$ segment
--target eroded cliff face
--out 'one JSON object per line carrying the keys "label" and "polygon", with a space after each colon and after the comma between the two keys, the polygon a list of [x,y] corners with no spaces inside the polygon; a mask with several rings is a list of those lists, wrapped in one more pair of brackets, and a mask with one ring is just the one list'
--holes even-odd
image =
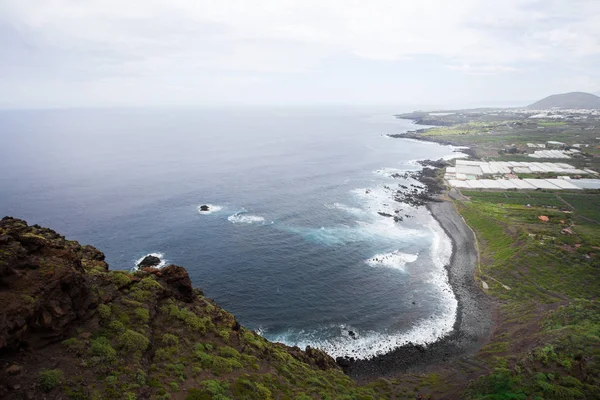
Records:
{"label": "eroded cliff face", "polygon": [[321,351],[309,348],[305,351],[270,342],[241,326],[232,315],[219,307],[198,289],[194,289],[185,269],[174,265],[161,269],[147,268],[137,272],[110,271],[101,251],[66,239],[50,229],[29,225],[23,220],[6,217],[0,223],[0,398],[146,399],[187,398],[191,399],[290,398],[317,393],[341,396],[375,395],[374,389],[359,387],[338,368],[333,359]]}
{"label": "eroded cliff face", "polygon": [[22,347],[39,348],[61,337],[74,320],[83,319],[97,307],[101,299],[91,289],[91,281],[84,267],[94,267],[107,271],[108,267],[104,261],[104,254],[89,246],[80,246],[77,242],[68,241],[53,231],[35,226],[29,227],[24,221],[5,217],[0,223],[0,303],[2,307],[0,325],[0,349],[13,350]]}

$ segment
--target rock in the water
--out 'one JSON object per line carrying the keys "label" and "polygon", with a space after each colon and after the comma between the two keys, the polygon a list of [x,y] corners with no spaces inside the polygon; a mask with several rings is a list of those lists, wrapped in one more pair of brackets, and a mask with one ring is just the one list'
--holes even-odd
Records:
{"label": "rock in the water", "polygon": [[207,205],[204,205],[200,206],[200,211],[209,211],[209,206]]}
{"label": "rock in the water", "polygon": [[144,267],[154,267],[160,264],[161,262],[160,258],[152,255],[147,255],[137,266],[141,268]]}

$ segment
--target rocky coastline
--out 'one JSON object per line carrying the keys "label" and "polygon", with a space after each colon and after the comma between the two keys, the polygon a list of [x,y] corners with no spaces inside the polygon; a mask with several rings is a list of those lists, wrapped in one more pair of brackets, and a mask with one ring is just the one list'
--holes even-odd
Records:
{"label": "rocky coastline", "polygon": [[419,163],[424,167],[421,171],[407,175],[397,176],[403,178],[410,177],[419,181],[424,186],[420,191],[406,187],[404,191],[398,191],[394,198],[398,201],[408,203],[415,206],[425,206],[452,241],[452,254],[450,262],[446,267],[450,284],[458,302],[456,319],[451,333],[437,341],[426,345],[416,344],[409,344],[402,346],[391,352],[365,360],[357,360],[350,357],[338,357],[336,361],[346,373],[359,381],[366,382],[378,377],[393,377],[402,372],[422,369],[458,358],[467,358],[473,355],[488,341],[493,329],[493,308],[491,302],[475,279],[475,272],[478,256],[474,234],[458,213],[451,201],[444,199],[445,188],[439,174],[440,169],[449,164],[444,160],[424,160]]}
{"label": "rocky coastline", "polygon": [[493,326],[493,313],[492,304],[476,281],[474,276],[477,260],[477,252],[472,232],[449,201],[435,201],[427,204],[428,209],[451,239],[453,251],[450,263],[446,267],[450,283],[458,301],[457,313],[453,331],[445,337],[433,343],[426,345],[409,344],[398,348],[392,352],[366,360],[357,360],[350,358],[338,358],[336,361],[346,373],[359,381],[368,381],[378,377],[393,377],[399,373],[414,370],[420,370],[432,365],[446,362],[458,358],[471,356],[489,340]]}
{"label": "rocky coastline", "polygon": [[[36,226],[28,227],[24,221],[5,217],[1,224],[0,244],[10,256],[0,273],[0,283],[7,287],[13,286],[15,282],[29,279],[28,294],[10,298],[4,334],[0,336],[0,348],[13,349],[2,358],[7,368],[2,374],[7,380],[7,386],[0,386],[0,393],[19,396],[20,387],[29,387],[28,394],[37,394],[43,392],[35,378],[25,380],[20,372],[10,376],[12,366],[40,369],[67,365],[56,357],[62,339],[70,336],[76,327],[90,331],[98,328],[98,311],[103,305],[120,300],[123,295],[147,280],[148,276],[154,276],[163,288],[156,292],[156,304],[150,307],[150,316],[159,315],[159,304],[167,299],[189,304],[208,304],[201,291],[193,288],[184,268],[173,266],[161,269],[141,265],[140,270],[130,277],[109,271],[101,252],[90,246],[83,246],[65,239],[51,230]],[[424,169],[397,178],[410,177],[419,181],[421,186],[404,187],[393,194],[395,200],[417,206],[426,206],[452,241],[452,258],[446,267],[450,283],[458,301],[457,315],[452,332],[444,338],[427,345],[408,344],[388,353],[366,360],[339,358],[335,361],[323,353],[309,348],[305,351],[280,345],[293,357],[318,369],[339,368],[360,383],[368,382],[381,377],[396,377],[402,372],[420,370],[437,366],[451,360],[470,357],[487,342],[492,331],[493,311],[492,304],[477,283],[474,276],[477,256],[473,234],[455,209],[453,203],[442,199],[444,188],[438,171],[448,164],[443,160],[420,162]],[[217,325],[225,317],[227,331],[237,336],[243,329],[231,315],[220,310],[217,315],[206,317]],[[51,363],[44,363],[30,352],[18,351],[25,345],[28,349],[50,354]],[[39,280],[39,274],[51,274],[56,287]],[[48,270],[44,259],[61,259],[59,264]],[[149,255],[140,264],[156,264],[156,259]],[[114,286],[117,278],[126,286]],[[229,341],[229,345],[237,344],[243,347],[243,343]],[[83,342],[90,342],[88,337],[77,339]],[[161,329],[155,326],[150,331]]]}

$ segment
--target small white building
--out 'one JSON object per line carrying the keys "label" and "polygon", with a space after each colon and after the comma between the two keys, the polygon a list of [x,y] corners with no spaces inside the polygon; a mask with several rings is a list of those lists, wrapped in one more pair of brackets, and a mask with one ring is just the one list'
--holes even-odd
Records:
{"label": "small white building", "polygon": [[548,147],[565,147],[566,145],[565,143],[556,141],[547,141],[546,143]]}

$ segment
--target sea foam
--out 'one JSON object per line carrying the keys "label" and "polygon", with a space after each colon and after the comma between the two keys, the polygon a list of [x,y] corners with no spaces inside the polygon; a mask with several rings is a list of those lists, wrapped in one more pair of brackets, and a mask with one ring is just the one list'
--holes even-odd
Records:
{"label": "sea foam", "polygon": [[[414,207],[394,201],[393,196],[396,189],[381,185],[376,187],[356,189],[352,191],[362,204],[361,208],[347,206],[340,203],[335,203],[327,208],[337,209],[360,218],[353,226],[323,227],[318,229],[296,228],[295,232],[325,244],[338,245],[354,241],[386,238],[395,241],[406,240],[407,237],[431,237],[431,244],[429,254],[434,267],[423,279],[438,299],[435,312],[417,321],[411,326],[397,332],[363,330],[344,324],[323,326],[316,329],[293,329],[277,334],[272,334],[267,331],[261,332],[267,338],[303,348],[308,345],[322,349],[333,357],[350,356],[359,359],[367,359],[390,352],[404,345],[411,344],[428,345],[446,336],[452,332],[456,318],[458,303],[450,285],[445,267],[450,262],[452,253],[452,244],[450,239],[435,219],[429,218],[423,230],[410,229],[390,218],[380,216],[380,212],[395,215],[396,210],[401,209],[403,214],[416,211]],[[406,264],[416,261],[421,255],[396,251],[392,252],[377,254],[364,262],[369,266],[404,270]],[[402,170],[384,168],[374,172],[387,178]],[[416,160],[411,160],[406,166],[421,168]],[[460,157],[462,153],[454,153],[448,157]],[[414,181],[415,186],[423,186]]]}
{"label": "sea foam", "polygon": [[418,258],[418,254],[412,254],[404,253],[399,251],[395,251],[389,253],[377,254],[364,262],[371,267],[384,267],[396,269],[403,271],[406,264],[416,261]]}
{"label": "sea foam", "polygon": [[231,222],[235,224],[246,224],[259,223],[263,223],[265,222],[265,218],[260,216],[255,215],[247,214],[244,212],[239,212],[229,216],[227,219]]}
{"label": "sea foam", "polygon": [[[219,211],[223,210],[223,206],[210,204],[204,204],[197,207],[198,213],[202,215],[207,215],[219,212]],[[209,210],[207,211],[200,210],[202,209],[200,208],[204,205],[208,206]]]}

